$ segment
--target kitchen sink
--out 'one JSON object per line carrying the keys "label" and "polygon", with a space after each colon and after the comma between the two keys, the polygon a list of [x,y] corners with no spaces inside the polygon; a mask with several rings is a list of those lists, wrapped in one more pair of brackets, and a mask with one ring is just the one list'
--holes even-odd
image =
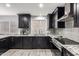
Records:
{"label": "kitchen sink", "polygon": [[76,42],[67,38],[61,38],[63,39],[56,38],[54,38],[62,44],[65,45],[78,45],[79,43],[79,42]]}

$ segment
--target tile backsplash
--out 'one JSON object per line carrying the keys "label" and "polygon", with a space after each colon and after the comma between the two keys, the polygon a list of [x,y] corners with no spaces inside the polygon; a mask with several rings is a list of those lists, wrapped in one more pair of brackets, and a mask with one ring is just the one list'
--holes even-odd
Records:
{"label": "tile backsplash", "polygon": [[56,30],[55,35],[60,35],[64,37],[68,38],[75,41],[79,42],[79,28],[66,28],[62,29],[54,29]]}
{"label": "tile backsplash", "polygon": [[45,35],[47,30],[47,21],[46,16],[45,19],[42,20],[38,18],[36,17],[38,16],[32,16],[31,21],[31,34],[36,35]]}

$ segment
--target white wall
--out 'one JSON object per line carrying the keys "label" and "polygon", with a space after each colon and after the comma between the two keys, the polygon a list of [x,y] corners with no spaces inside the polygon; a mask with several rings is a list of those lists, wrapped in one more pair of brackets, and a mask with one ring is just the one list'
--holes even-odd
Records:
{"label": "white wall", "polygon": [[18,24],[18,16],[12,15],[3,15],[5,16],[0,16],[0,34],[18,34],[19,33]]}

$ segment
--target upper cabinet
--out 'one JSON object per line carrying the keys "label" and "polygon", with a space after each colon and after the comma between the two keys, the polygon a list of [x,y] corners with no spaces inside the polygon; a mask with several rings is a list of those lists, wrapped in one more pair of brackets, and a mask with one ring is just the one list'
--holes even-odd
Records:
{"label": "upper cabinet", "polygon": [[[56,21],[59,20],[63,15],[64,17],[65,11],[65,7],[61,6],[62,7],[58,7],[50,14],[48,14],[48,27],[49,29],[54,28],[64,28],[65,27],[65,23],[61,21],[59,22]],[[63,26],[59,26],[62,24],[63,24]]]}
{"label": "upper cabinet", "polygon": [[48,19],[49,21],[48,20],[49,28],[48,26],[49,30],[51,28],[70,28],[79,27],[79,3],[67,3],[63,6],[58,7],[50,14],[48,14]]}
{"label": "upper cabinet", "polygon": [[58,21],[57,23],[57,27],[60,28],[65,28],[65,21]]}
{"label": "upper cabinet", "polygon": [[52,14],[49,14],[47,15],[48,19],[48,27],[49,29],[53,28],[52,23]]}
{"label": "upper cabinet", "polygon": [[57,7],[58,11],[57,9],[58,15],[58,19],[59,19],[65,14],[64,10],[65,12],[65,7]]}
{"label": "upper cabinet", "polygon": [[19,20],[19,28],[23,28],[27,29],[30,28],[31,22],[31,15],[29,14],[18,14]]}
{"label": "upper cabinet", "polygon": [[64,17],[65,11],[65,7],[64,6],[58,7],[53,11],[52,15],[53,14],[57,16],[55,16],[57,20],[61,18],[63,15]]}
{"label": "upper cabinet", "polygon": [[54,14],[53,21],[54,19],[55,24],[54,28],[65,28],[65,22],[63,21],[59,21],[59,19],[61,19],[65,14],[65,7],[64,6],[60,6],[59,8],[58,6],[52,14]]}
{"label": "upper cabinet", "polygon": [[56,28],[55,27],[55,20],[54,16],[56,15],[53,14],[48,14],[47,18],[48,16],[48,29]]}

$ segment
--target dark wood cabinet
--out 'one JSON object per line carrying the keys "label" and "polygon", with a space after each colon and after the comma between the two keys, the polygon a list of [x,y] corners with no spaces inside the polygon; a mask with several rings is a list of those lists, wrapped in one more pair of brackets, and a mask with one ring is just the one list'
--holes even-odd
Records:
{"label": "dark wood cabinet", "polygon": [[22,44],[23,49],[32,49],[32,44],[33,46],[32,42],[32,39],[34,38],[30,37],[22,37],[23,46]]}
{"label": "dark wood cabinet", "polygon": [[[56,21],[59,20],[63,15],[64,17],[65,11],[65,7],[63,6],[59,7],[58,7],[50,14],[48,14],[48,28],[50,29],[54,28],[53,29],[57,27],[56,25]],[[64,25],[66,24],[62,25],[64,29]],[[62,23],[61,22],[61,24],[62,24]]]}
{"label": "dark wood cabinet", "polygon": [[8,49],[8,43],[9,43],[7,39],[8,38],[4,38],[0,39],[0,49]]}
{"label": "dark wood cabinet", "polygon": [[7,38],[4,38],[0,39],[0,55],[7,51],[9,49],[8,44],[9,43]]}
{"label": "dark wood cabinet", "polygon": [[8,43],[8,48],[10,49],[12,46],[12,37],[7,37]]}
{"label": "dark wood cabinet", "polygon": [[52,20],[53,17],[52,14],[49,14],[47,15],[48,19],[48,27],[49,29],[53,28],[52,23],[53,23]]}
{"label": "dark wood cabinet", "polygon": [[60,28],[65,28],[65,21],[58,21],[57,27]]}
{"label": "dark wood cabinet", "polygon": [[[33,41],[33,48],[40,49],[49,49],[50,48],[50,44],[49,37],[35,37],[35,39]],[[53,48],[53,47],[52,46],[52,48]]]}
{"label": "dark wood cabinet", "polygon": [[21,37],[15,37],[14,40],[14,48],[22,48],[22,41]]}
{"label": "dark wood cabinet", "polygon": [[68,51],[68,50],[63,47],[62,50],[61,55],[64,56],[75,56],[73,54]]}
{"label": "dark wood cabinet", "polygon": [[[23,43],[23,49],[44,49],[47,48],[45,49],[50,48],[50,42],[48,37],[44,37],[37,36],[33,37],[22,37]],[[52,48],[53,48],[53,47],[52,46]]]}
{"label": "dark wood cabinet", "polygon": [[29,29],[31,24],[31,15],[29,14],[18,14],[19,22],[19,28],[24,28]]}
{"label": "dark wood cabinet", "polygon": [[47,49],[54,48],[54,45],[50,42],[51,38],[48,36],[11,36],[13,37],[8,37],[1,39],[0,40],[0,49]]}
{"label": "dark wood cabinet", "polygon": [[44,43],[43,39],[44,41],[44,38],[38,37],[34,37],[33,40],[34,38],[33,43],[33,49],[37,49],[44,48],[46,48],[42,46],[44,46],[43,42]]}
{"label": "dark wood cabinet", "polygon": [[4,44],[5,46],[4,41],[6,40],[0,39],[0,49],[4,49]]}
{"label": "dark wood cabinet", "polygon": [[12,37],[11,40],[11,47],[9,48],[16,49],[21,49],[22,47],[22,38],[20,37]]}
{"label": "dark wood cabinet", "polygon": [[51,38],[48,36],[10,36],[12,37],[8,37],[0,39],[0,55],[7,51],[9,49],[50,49],[55,48],[53,44],[51,42]]}
{"label": "dark wood cabinet", "polygon": [[65,15],[65,7],[63,6],[59,6],[61,7],[58,7],[51,13],[54,14],[54,18],[58,20],[59,19],[63,16]]}
{"label": "dark wood cabinet", "polygon": [[47,18],[48,16],[48,29],[56,28],[55,27],[55,17],[54,19],[55,15],[53,14],[48,14]]}
{"label": "dark wood cabinet", "polygon": [[9,48],[14,49],[32,49],[32,38],[30,37],[11,37],[11,47]]}
{"label": "dark wood cabinet", "polygon": [[58,11],[58,19],[62,17],[65,13],[65,7],[56,7],[58,8],[57,13]]}

